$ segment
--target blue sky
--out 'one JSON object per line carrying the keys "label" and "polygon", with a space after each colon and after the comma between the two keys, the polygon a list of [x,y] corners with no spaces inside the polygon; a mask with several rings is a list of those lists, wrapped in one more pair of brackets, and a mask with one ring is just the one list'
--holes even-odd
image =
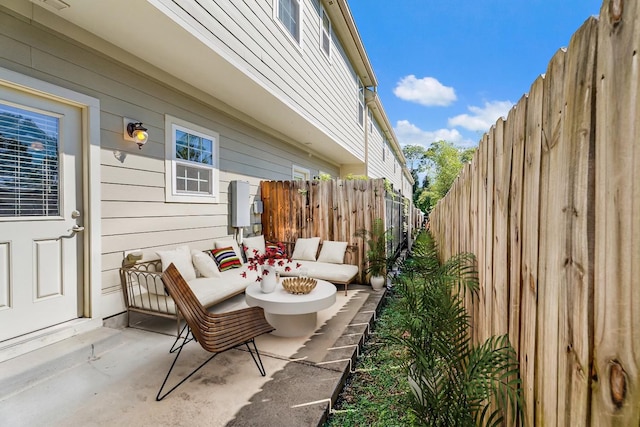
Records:
{"label": "blue sky", "polygon": [[462,147],[476,146],[482,136],[500,116],[506,116],[510,108],[526,93],[537,76],[544,73],[551,58],[558,49],[568,46],[572,34],[591,16],[598,15],[603,0],[397,0],[349,0],[349,6],[378,80],[378,94],[401,145],[422,144],[428,147],[431,142],[444,139]]}

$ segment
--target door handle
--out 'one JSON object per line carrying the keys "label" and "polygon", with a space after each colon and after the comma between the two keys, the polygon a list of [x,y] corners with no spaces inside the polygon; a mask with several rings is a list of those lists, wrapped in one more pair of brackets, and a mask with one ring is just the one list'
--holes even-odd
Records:
{"label": "door handle", "polygon": [[75,235],[79,232],[80,232],[84,231],[85,227],[75,224],[69,231],[72,232],[68,235],[64,236],[60,236],[59,239],[69,239],[75,237]]}

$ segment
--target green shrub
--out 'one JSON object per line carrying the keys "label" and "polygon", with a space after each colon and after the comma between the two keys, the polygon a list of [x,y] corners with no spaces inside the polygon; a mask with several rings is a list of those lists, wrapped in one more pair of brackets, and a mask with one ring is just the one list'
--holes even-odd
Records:
{"label": "green shrub", "polygon": [[467,292],[477,293],[479,283],[473,254],[465,253],[454,256],[442,264],[438,259],[437,249],[429,235],[423,233],[416,243],[412,257],[403,266],[403,272],[396,286],[400,296],[399,308],[403,333],[388,336],[386,340],[403,346],[406,351],[405,368],[413,388],[412,410],[423,425],[449,427],[479,425],[501,425],[508,415],[515,417],[522,411],[522,399],[517,356],[509,342],[507,335],[490,338],[479,346],[472,346],[469,333],[469,318],[464,305],[464,297]]}

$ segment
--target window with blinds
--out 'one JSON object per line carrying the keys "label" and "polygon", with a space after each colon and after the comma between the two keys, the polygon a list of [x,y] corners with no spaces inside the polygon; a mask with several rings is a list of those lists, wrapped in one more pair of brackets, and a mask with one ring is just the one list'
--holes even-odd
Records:
{"label": "window with blinds", "polygon": [[278,0],[278,10],[277,15],[279,20],[298,44],[301,42],[301,7],[300,0]]}
{"label": "window with blinds", "polygon": [[331,41],[331,22],[323,7],[322,9],[322,17],[321,40],[321,47],[326,56],[330,58],[331,47],[330,49]]}
{"label": "window with blinds", "polygon": [[59,157],[58,152],[59,118],[0,103],[0,217],[5,218],[14,217],[59,216]]}

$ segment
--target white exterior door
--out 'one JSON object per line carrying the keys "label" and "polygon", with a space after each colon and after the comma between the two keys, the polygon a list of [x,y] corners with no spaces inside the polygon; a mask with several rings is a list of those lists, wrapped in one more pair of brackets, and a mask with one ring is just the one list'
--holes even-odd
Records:
{"label": "white exterior door", "polygon": [[82,155],[82,114],[80,108],[0,84],[0,342],[82,316],[83,269],[82,256],[83,252]]}

